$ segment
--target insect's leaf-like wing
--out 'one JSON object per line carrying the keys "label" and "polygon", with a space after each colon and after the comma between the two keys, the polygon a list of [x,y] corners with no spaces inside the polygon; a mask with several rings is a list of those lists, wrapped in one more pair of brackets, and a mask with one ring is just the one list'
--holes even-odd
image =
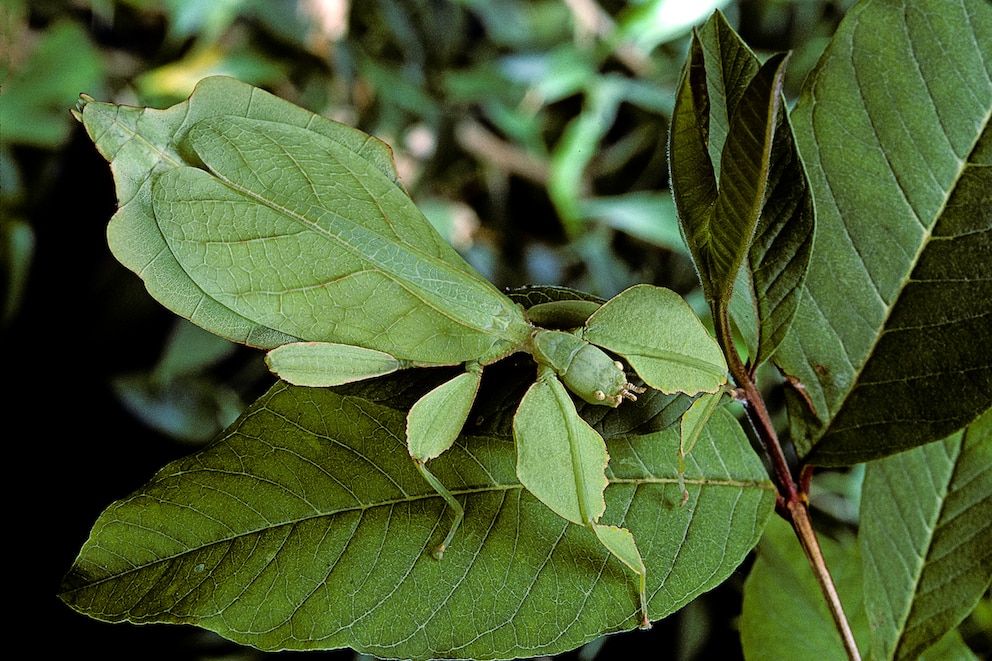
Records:
{"label": "insect's leaf-like wing", "polygon": [[332,140],[297,127],[250,118],[216,117],[200,122],[189,131],[188,140],[209,171],[191,167],[176,168],[157,177],[152,193],[156,221],[174,257],[205,293],[237,313],[306,340],[352,344],[386,352],[398,358],[426,364],[451,364],[482,356],[502,340],[515,345],[528,331],[519,308],[476,273],[441,239],[405,194],[368,164]]}
{"label": "insect's leaf-like wing", "polygon": [[297,338],[235,313],[208,296],[189,278],[169,251],[155,221],[151,200],[151,184],[155,174],[192,164],[196,156],[182,148],[184,135],[193,124],[206,118],[227,115],[259,118],[298,126],[335,140],[367,162],[400,187],[389,148],[383,143],[357,130],[323,118],[256,88],[229,78],[213,77],[200,81],[190,99],[165,110],[130,107],[84,99],[76,113],[99,151],[111,163],[120,207],[108,226],[108,242],[117,259],[140,276],[151,294],[166,307],[221,336],[255,346],[270,348]]}

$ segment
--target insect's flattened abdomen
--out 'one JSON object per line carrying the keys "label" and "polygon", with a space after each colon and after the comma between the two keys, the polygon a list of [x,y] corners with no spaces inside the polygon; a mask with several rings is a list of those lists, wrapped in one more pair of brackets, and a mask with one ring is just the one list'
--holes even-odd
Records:
{"label": "insect's flattened abdomen", "polygon": [[[188,166],[163,173],[153,184],[153,206],[158,226],[183,269],[202,290],[239,314],[301,339],[354,344],[385,351],[402,359],[424,364],[452,364],[490,354],[494,348],[524,342],[530,329],[520,309],[471,268],[435,232],[402,190],[375,168],[326,137],[271,122],[220,116],[191,129],[190,139],[202,159],[216,174]],[[313,155],[322,151],[294,144],[310,137],[326,148],[327,162],[316,162]]]}
{"label": "insect's flattened abdomen", "polygon": [[[459,327],[384,273],[368,269],[350,254],[322,256],[307,236],[288,231],[284,217],[271,209],[253,203],[202,171],[186,167],[165,173],[155,187],[156,215],[166,241],[190,277],[214,299],[243,316],[290,335],[312,341],[334,342],[362,346],[386,352],[400,359],[426,363],[453,364],[476,358],[493,346],[494,337],[474,329]],[[210,223],[199,222],[198,218],[210,218]],[[247,264],[257,265],[249,270],[243,267]],[[274,269],[273,261],[283,265]]]}

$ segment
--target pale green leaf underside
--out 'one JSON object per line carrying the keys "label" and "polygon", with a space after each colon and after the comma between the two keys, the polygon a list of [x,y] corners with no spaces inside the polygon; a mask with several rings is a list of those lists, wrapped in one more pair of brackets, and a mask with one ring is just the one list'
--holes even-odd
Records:
{"label": "pale green leaf underside", "polygon": [[872,658],[887,659],[913,659],[967,617],[992,580],[992,445],[992,410],[967,428],[943,441],[939,441],[869,464],[862,493],[860,541],[865,570],[865,603],[872,626]]}
{"label": "pale green leaf underside", "polygon": [[800,455],[817,464],[850,464],[878,457],[948,436],[992,405],[992,226],[992,7],[985,1],[934,2],[864,2],[847,15],[808,83],[792,118],[817,202],[816,246],[792,331],[775,358],[780,367],[803,382],[816,409],[817,420],[804,413],[804,403],[793,401],[794,434]]}
{"label": "pale green leaf underside", "polygon": [[[465,520],[441,562],[428,554],[450,525],[450,510],[415,469],[406,449],[403,411],[326,389],[296,388],[280,383],[254,405],[226,435],[200,453],[166,466],[149,484],[104,512],[64,583],[62,597],[75,608],[97,618],[113,621],[194,623],[242,643],[266,649],[314,649],[346,646],[388,658],[508,658],[568,651],[606,632],[631,629],[639,623],[636,576],[607,550],[587,527],[567,523],[523,490],[516,480],[514,446],[508,435],[464,437],[430,467],[465,507]],[[695,447],[687,468],[688,504],[682,508],[676,468],[678,437],[673,430],[609,441],[611,460],[603,523],[631,530],[646,566],[651,618],[661,618],[724,580],[746,556],[773,509],[774,495],[763,470],[734,420],[722,413]],[[372,393],[370,381],[352,389]]]}

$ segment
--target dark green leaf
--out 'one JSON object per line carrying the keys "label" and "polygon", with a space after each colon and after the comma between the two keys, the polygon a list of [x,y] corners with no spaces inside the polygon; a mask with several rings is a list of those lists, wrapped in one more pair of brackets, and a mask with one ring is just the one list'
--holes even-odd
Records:
{"label": "dark green leaf", "polygon": [[872,626],[872,652],[874,659],[915,659],[931,645],[959,624],[973,609],[992,581],[992,450],[992,410],[964,430],[942,440],[868,464],[862,496],[860,539],[865,566],[865,603]]}
{"label": "dark green leaf", "polygon": [[[415,469],[406,451],[403,407],[408,405],[403,383],[430,370],[421,370],[337,390],[274,387],[212,446],[166,467],[140,490],[103,513],[63,585],[62,599],[95,618],[112,621],[194,623],[242,643],[266,649],[316,649],[346,646],[388,658],[512,658],[570,650],[604,633],[634,628],[639,622],[636,577],[607,551],[588,528],[565,522],[521,488],[515,476],[515,452],[509,433],[463,436],[452,449],[431,463],[432,470],[465,506],[465,520],[441,562],[428,554],[449,525],[451,512]],[[651,617],[661,618],[726,579],[752,547],[773,507],[773,490],[735,420],[721,413],[689,456],[686,478],[691,500],[682,508],[677,475],[677,432],[612,438],[604,524],[625,526],[634,534],[647,567]]]}
{"label": "dark green leaf", "polygon": [[989,268],[992,258],[992,8],[987,1],[931,2],[865,2],[848,14],[807,84],[792,119],[811,181],[817,209],[816,247],[793,328],[775,358],[781,369],[802,381],[817,414],[812,417],[799,397],[792,400],[793,433],[800,455],[811,463],[841,465],[865,461],[946,437],[992,405],[992,282]]}
{"label": "dark green leaf", "polygon": [[678,92],[671,136],[672,184],[679,215],[707,297],[716,314],[734,300],[730,310],[748,346],[753,367],[773,354],[783,339],[798,305],[800,289],[812,246],[813,210],[807,181],[784,108],[781,92],[786,57],[777,54],[760,66],[758,59],[717,12],[694,37]]}

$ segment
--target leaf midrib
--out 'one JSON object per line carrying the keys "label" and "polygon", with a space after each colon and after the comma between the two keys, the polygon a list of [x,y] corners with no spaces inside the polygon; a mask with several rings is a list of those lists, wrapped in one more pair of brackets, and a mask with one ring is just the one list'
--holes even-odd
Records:
{"label": "leaf midrib", "polygon": [[[62,596],[90,590],[104,583],[117,580],[128,575],[143,571],[162,563],[179,559],[188,554],[203,551],[215,546],[230,543],[242,538],[260,534],[288,526],[296,526],[313,520],[353,513],[361,513],[379,507],[391,507],[442,498],[439,494],[426,492],[419,495],[393,499],[309,515],[223,537],[178,553],[159,557],[145,564],[135,565],[124,571],[118,572],[69,590],[61,591]],[[732,488],[757,488],[772,491],[774,486],[766,481],[744,480],[735,479],[687,478],[682,482],[693,485]],[[660,477],[652,476],[645,478],[623,478],[611,479],[609,486],[679,485],[678,477]],[[520,483],[458,489],[449,489],[453,496],[463,496],[524,490]],[[202,514],[191,505],[172,502],[170,505],[190,510]],[[109,523],[134,527],[133,522],[115,519]]]}

